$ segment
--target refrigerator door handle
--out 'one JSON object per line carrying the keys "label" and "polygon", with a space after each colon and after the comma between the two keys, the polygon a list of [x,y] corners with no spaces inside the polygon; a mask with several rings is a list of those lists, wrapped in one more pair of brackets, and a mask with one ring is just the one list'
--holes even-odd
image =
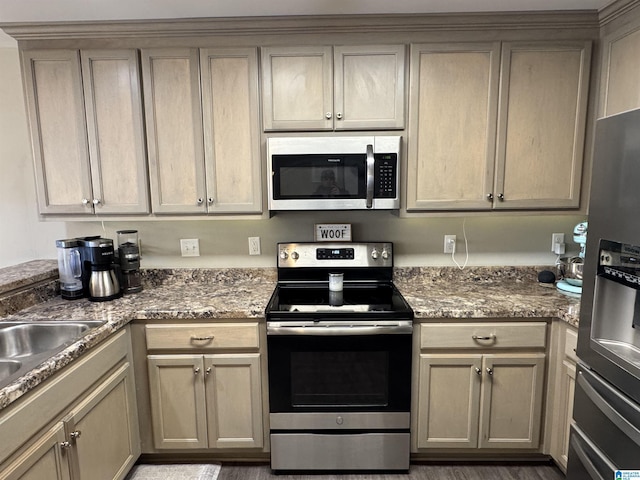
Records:
{"label": "refrigerator door handle", "polygon": [[[610,404],[591,384],[588,378],[580,371],[578,377],[577,382],[590,399],[614,425],[627,435],[636,445],[640,446],[640,431],[613,407]],[[634,409],[639,417],[640,415],[640,409],[632,404],[618,393],[611,390],[611,395],[617,397],[617,400],[626,403],[628,407]]]}
{"label": "refrigerator door handle", "polygon": [[[570,442],[571,448],[578,458],[580,462],[589,475],[592,480],[611,480],[611,472],[615,472],[617,469],[610,461],[597,453],[597,448],[592,445],[588,445],[590,443],[578,429],[574,425],[572,428],[573,432],[570,438]],[[592,450],[594,455],[597,455],[599,461],[603,463],[603,467],[610,470],[606,471],[599,470],[595,463],[593,462],[588,453],[583,446],[583,443],[587,443],[588,448]]]}

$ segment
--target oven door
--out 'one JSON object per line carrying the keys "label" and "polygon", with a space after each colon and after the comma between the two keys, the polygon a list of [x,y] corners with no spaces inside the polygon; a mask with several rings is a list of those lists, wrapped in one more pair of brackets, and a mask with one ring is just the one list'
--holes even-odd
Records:
{"label": "oven door", "polygon": [[411,370],[411,333],[397,334],[337,335],[268,335],[268,360],[270,413],[401,412],[410,412]]}

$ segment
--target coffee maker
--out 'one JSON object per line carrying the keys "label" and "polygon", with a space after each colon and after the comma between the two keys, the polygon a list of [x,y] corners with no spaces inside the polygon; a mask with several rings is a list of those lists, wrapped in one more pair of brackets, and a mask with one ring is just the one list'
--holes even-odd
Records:
{"label": "coffee maker", "polygon": [[82,280],[82,267],[80,255],[80,246],[77,239],[56,240],[60,290],[62,299],[73,300],[83,298],[84,296]]}
{"label": "coffee maker", "polygon": [[122,296],[122,292],[120,278],[120,268],[115,262],[115,256],[113,242],[112,240],[97,236],[93,237],[86,237],[78,239],[81,248],[80,251],[82,263],[82,278],[84,294],[91,301],[108,301]]}
{"label": "coffee maker", "polygon": [[138,239],[138,234],[137,230],[121,230],[116,232],[118,239],[118,250],[117,254],[122,278],[122,289],[124,294],[137,293],[143,290],[140,271],[140,257]]}

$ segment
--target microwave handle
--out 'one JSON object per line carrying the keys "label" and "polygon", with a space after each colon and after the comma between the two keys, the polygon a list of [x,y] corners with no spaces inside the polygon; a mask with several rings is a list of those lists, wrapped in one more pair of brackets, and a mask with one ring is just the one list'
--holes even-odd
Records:
{"label": "microwave handle", "polygon": [[366,187],[366,208],[370,210],[373,206],[374,182],[374,173],[375,161],[373,153],[373,146],[369,143],[366,148],[366,166],[367,170]]}

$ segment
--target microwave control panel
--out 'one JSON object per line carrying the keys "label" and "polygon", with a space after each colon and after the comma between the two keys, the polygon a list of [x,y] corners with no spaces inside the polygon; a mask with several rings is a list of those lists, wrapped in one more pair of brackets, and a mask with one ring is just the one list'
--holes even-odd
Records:
{"label": "microwave control panel", "polygon": [[374,154],[375,161],[374,174],[374,198],[396,198],[397,194],[397,154],[393,153],[394,154]]}

